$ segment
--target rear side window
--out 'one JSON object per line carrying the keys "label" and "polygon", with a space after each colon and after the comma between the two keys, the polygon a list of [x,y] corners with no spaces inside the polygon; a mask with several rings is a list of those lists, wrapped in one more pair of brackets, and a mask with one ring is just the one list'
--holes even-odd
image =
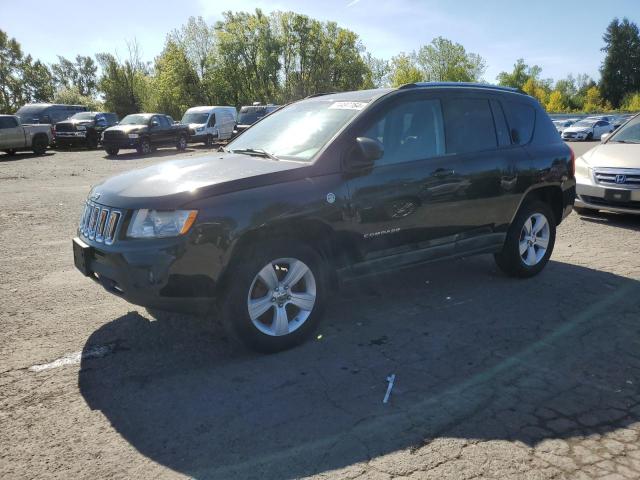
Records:
{"label": "rear side window", "polygon": [[0,117],[0,129],[4,129],[15,128],[18,126],[17,121],[15,118],[11,117]]}
{"label": "rear side window", "polygon": [[520,145],[528,144],[531,140],[534,128],[535,118],[535,111],[533,106],[517,101],[507,100],[503,102],[508,123],[510,128],[510,136],[513,144]]}
{"label": "rear side window", "polygon": [[443,109],[446,138],[446,150],[448,154],[460,154],[497,148],[497,140],[492,113],[487,99],[463,98],[451,98],[443,101]]}

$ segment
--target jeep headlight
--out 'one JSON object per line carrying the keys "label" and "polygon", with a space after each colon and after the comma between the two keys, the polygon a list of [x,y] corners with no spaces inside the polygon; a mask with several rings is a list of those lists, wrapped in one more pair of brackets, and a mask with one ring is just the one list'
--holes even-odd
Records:
{"label": "jeep headlight", "polygon": [[156,238],[173,237],[186,234],[194,223],[197,215],[197,210],[176,210],[170,211],[158,210],[140,209],[135,211],[127,231],[127,236],[133,238]]}
{"label": "jeep headlight", "polygon": [[198,127],[197,129],[196,127],[196,132],[200,132],[204,131],[205,127]]}
{"label": "jeep headlight", "polygon": [[128,136],[128,138],[133,139],[135,139],[139,138],[139,134],[137,133],[129,133]]}

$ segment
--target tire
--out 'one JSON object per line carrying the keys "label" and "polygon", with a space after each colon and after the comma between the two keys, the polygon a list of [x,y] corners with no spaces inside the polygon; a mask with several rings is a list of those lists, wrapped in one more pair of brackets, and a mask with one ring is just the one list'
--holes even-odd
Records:
{"label": "tire", "polygon": [[211,135],[207,135],[204,144],[206,147],[211,148],[213,145],[213,136]]}
{"label": "tire", "polygon": [[[548,204],[538,200],[532,200],[522,205],[508,231],[502,251],[494,255],[495,260],[500,269],[510,276],[525,278],[531,277],[539,273],[546,265],[553,251],[556,234],[556,223],[553,213]],[[537,232],[534,239],[529,238],[532,231]],[[536,227],[541,229],[536,231]]]}
{"label": "tire", "polygon": [[187,146],[187,137],[184,135],[180,135],[178,138],[178,143],[177,141],[176,147],[178,151],[182,151],[186,150]]}
{"label": "tire", "polygon": [[137,153],[139,154],[146,155],[150,153],[151,153],[152,149],[150,142],[148,138],[142,138],[138,146],[136,148]]}
{"label": "tire", "polygon": [[36,135],[33,140],[32,144],[32,148],[33,152],[37,155],[42,155],[46,152],[48,145],[48,138],[43,135]]}
{"label": "tire", "polygon": [[99,141],[98,137],[94,132],[87,137],[87,148],[93,150],[98,148],[98,145]]}
{"label": "tire", "polygon": [[106,147],[105,149],[106,153],[110,156],[117,156],[119,152],[119,148],[115,147]]}
{"label": "tire", "polygon": [[[281,242],[263,244],[248,253],[235,265],[231,282],[224,294],[224,304],[220,305],[226,330],[235,338],[251,349],[265,353],[273,353],[291,348],[302,343],[311,336],[320,321],[324,307],[326,291],[326,271],[321,257],[315,250],[299,242],[283,241]],[[285,284],[289,270],[297,276],[302,275],[293,285]],[[253,300],[254,306],[253,313],[250,313],[250,304]],[[296,293],[299,297],[298,302],[291,298],[296,298]],[[303,304],[305,308],[297,307]]]}
{"label": "tire", "polygon": [[16,150],[14,149],[8,149],[3,151],[10,156],[14,156],[16,154]]}
{"label": "tire", "polygon": [[586,141],[590,141],[593,140],[593,133],[589,133],[586,138]]}

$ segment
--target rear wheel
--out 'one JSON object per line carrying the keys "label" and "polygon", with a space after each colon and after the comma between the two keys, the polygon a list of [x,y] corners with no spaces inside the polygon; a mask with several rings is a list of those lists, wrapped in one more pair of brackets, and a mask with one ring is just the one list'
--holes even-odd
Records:
{"label": "rear wheel", "polygon": [[148,138],[143,138],[140,142],[136,149],[137,153],[145,155],[151,153],[151,146],[150,142]]}
{"label": "rear wheel", "polygon": [[46,136],[42,135],[37,135],[33,140],[32,144],[32,148],[33,152],[37,155],[43,155],[46,151],[48,144],[48,140]]}
{"label": "rear wheel", "polygon": [[298,243],[283,241],[262,246],[259,250],[245,256],[246,260],[234,272],[223,309],[225,323],[231,332],[250,348],[263,352],[275,352],[291,348],[305,341],[313,332],[321,318],[325,294],[326,274],[320,257],[313,249]]}
{"label": "rear wheel", "polygon": [[547,204],[538,200],[524,203],[509,229],[502,251],[494,255],[497,265],[506,273],[512,276],[527,278],[538,274],[546,265],[552,253],[555,242],[556,230],[556,225],[553,213]]}
{"label": "rear wheel", "polygon": [[180,135],[178,139],[178,141],[176,145],[177,150],[182,151],[186,150],[187,146],[187,139],[186,135]]}

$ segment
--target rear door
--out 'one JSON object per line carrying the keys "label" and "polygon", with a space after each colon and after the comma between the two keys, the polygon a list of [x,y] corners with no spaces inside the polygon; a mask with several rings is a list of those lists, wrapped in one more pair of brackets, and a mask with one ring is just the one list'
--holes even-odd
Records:
{"label": "rear door", "polygon": [[16,118],[9,116],[6,117],[0,116],[0,148],[4,149],[21,148],[25,146],[24,130],[18,123]]}

